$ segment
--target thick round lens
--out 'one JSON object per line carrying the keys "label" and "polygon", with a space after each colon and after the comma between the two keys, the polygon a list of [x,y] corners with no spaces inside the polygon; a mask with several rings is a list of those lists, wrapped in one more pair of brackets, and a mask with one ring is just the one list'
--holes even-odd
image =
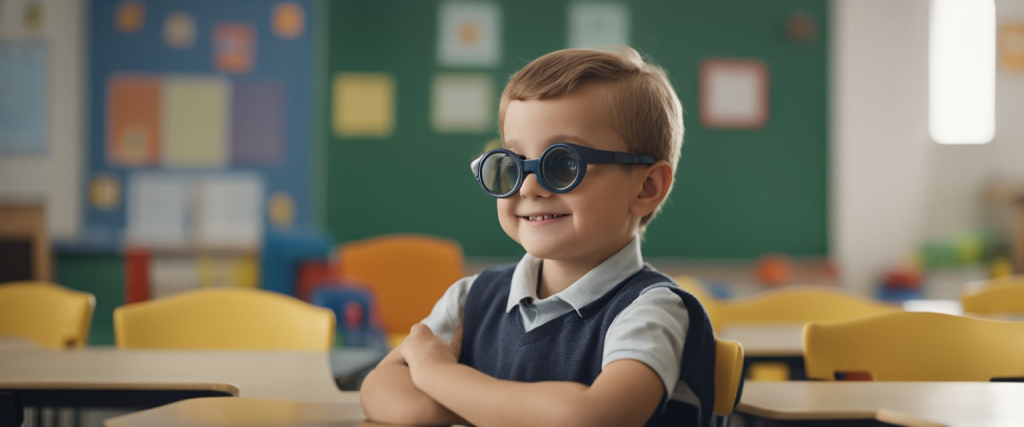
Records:
{"label": "thick round lens", "polygon": [[564,147],[557,147],[547,153],[542,162],[542,171],[544,178],[549,185],[557,189],[565,189],[571,186],[576,180],[579,172],[576,158],[571,150]]}
{"label": "thick round lens", "polygon": [[505,153],[500,152],[488,156],[484,159],[481,168],[481,181],[488,192],[498,195],[503,195],[512,191],[518,179],[519,173],[519,168],[517,163],[513,157]]}

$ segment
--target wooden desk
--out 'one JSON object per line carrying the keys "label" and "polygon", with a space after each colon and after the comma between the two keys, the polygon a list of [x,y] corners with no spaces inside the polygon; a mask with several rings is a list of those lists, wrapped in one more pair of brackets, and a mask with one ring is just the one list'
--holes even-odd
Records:
{"label": "wooden desk", "polygon": [[303,401],[313,403],[358,403],[358,393],[344,393],[336,387],[326,352],[127,350],[111,348],[91,348],[63,351],[5,346],[0,352],[0,400],[14,401],[12,414],[19,417],[21,406],[112,407],[149,408],[189,398],[219,396],[235,396]]}
{"label": "wooden desk", "polygon": [[742,344],[745,357],[756,358],[772,358],[803,357],[802,336],[803,324],[783,324],[781,325],[739,325],[726,328],[720,333],[720,338],[736,341]]}
{"label": "wooden desk", "polygon": [[915,426],[1019,426],[1024,424],[1024,383],[947,382],[761,382],[752,381],[745,384],[741,400],[736,411],[759,418],[788,423],[801,422],[814,425],[854,421],[875,422]]}
{"label": "wooden desk", "polygon": [[232,395],[262,398],[290,399],[314,402],[337,402],[347,396],[338,390],[334,383],[326,352],[129,350],[118,350],[114,348],[91,348],[63,351],[51,351],[29,348],[0,350],[0,390],[83,389],[128,390],[176,390],[188,389],[216,391]]}
{"label": "wooden desk", "polygon": [[366,427],[383,425],[366,421],[358,403],[313,403],[266,399],[236,398],[202,398],[185,400],[156,408],[109,419],[104,424],[108,427],[139,427],[238,426],[359,426]]}
{"label": "wooden desk", "polygon": [[726,328],[720,333],[720,338],[739,342],[743,346],[744,354],[744,372],[749,372],[750,364],[765,362],[780,362],[786,364],[789,374],[789,379],[794,380],[806,379],[806,369],[803,357],[802,334],[803,324],[781,324],[777,325],[738,325]]}

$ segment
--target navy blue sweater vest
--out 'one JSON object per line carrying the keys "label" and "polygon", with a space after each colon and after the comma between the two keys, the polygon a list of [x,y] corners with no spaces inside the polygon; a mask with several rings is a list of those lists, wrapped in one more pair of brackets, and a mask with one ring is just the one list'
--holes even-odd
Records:
{"label": "navy blue sweater vest", "polygon": [[[645,288],[661,283],[674,283],[670,278],[648,267],[628,278],[604,295],[580,310],[581,316],[573,310],[526,333],[518,307],[510,312],[505,311],[515,264],[488,269],[477,277],[465,301],[462,351],[460,362],[498,379],[526,382],[553,381],[569,381],[591,385],[600,373],[606,332],[617,315],[638,297]],[[684,346],[680,378],[688,384],[700,401],[700,409],[674,400],[660,406],[648,421],[647,426],[680,425],[710,426],[714,397],[715,350],[714,336],[706,312],[697,299],[677,286],[665,286],[682,298],[688,311],[689,323]],[[670,397],[665,394],[663,402]]]}

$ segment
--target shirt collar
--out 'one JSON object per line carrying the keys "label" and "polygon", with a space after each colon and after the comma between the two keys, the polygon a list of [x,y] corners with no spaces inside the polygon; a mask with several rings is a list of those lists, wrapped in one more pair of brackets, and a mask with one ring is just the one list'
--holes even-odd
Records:
{"label": "shirt collar", "polygon": [[[639,237],[635,235],[630,242],[567,288],[548,298],[557,298],[569,304],[579,314],[581,308],[601,297],[621,282],[643,268],[643,261]],[[507,313],[525,299],[537,300],[537,283],[542,260],[526,253],[514,269],[506,309]]]}

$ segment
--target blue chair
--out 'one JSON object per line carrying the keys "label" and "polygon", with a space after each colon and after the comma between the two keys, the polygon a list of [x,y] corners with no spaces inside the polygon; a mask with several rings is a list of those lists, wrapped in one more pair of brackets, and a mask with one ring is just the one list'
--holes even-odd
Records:
{"label": "blue chair", "polygon": [[330,309],[334,312],[337,319],[337,342],[349,347],[363,347],[386,348],[386,339],[383,331],[374,324],[373,315],[374,306],[372,292],[361,287],[340,283],[322,283],[311,292],[310,302],[314,305]]}
{"label": "blue chair", "polygon": [[330,258],[333,247],[331,240],[322,233],[314,231],[279,231],[269,230],[264,235],[261,257],[261,285],[264,289],[296,297],[296,282],[300,266],[303,261],[310,260],[326,261]]}

